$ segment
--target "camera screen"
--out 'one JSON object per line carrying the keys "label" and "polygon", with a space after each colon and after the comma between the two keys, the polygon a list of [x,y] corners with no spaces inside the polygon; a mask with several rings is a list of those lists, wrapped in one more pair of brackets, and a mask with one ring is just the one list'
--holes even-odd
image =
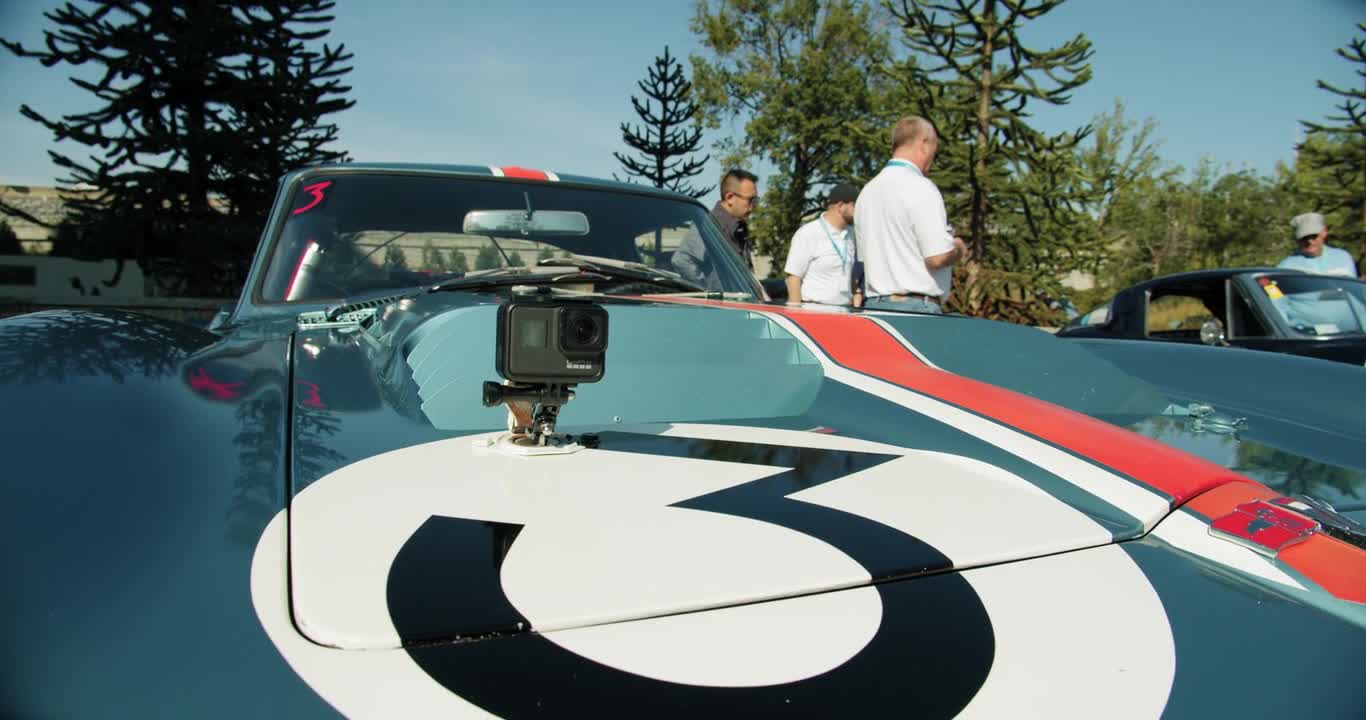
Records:
{"label": "camera screen", "polygon": [[548,321],[527,318],[517,324],[518,345],[523,348],[546,348],[548,339]]}

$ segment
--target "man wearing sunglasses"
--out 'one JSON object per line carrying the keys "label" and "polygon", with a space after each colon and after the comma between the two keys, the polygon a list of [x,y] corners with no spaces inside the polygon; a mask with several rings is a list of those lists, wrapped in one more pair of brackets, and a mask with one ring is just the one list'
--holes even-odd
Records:
{"label": "man wearing sunglasses", "polygon": [[721,181],[721,200],[710,210],[726,237],[745,260],[747,267],[753,271],[752,248],[747,220],[758,203],[757,176],[744,170],[733,169],[726,172]]}
{"label": "man wearing sunglasses", "polygon": [[1353,278],[1358,276],[1357,267],[1351,254],[1345,250],[1327,245],[1328,232],[1323,215],[1315,212],[1309,212],[1294,217],[1291,222],[1295,239],[1298,245],[1298,250],[1281,261],[1277,266],[1317,274],[1342,276]]}
{"label": "man wearing sunglasses", "polygon": [[[721,198],[711,210],[712,215],[723,234],[744,260],[746,267],[753,272],[752,245],[747,220],[758,203],[757,176],[745,170],[731,169],[724,174],[721,181]],[[686,278],[704,284],[708,288],[717,287],[701,238],[694,232],[689,232],[673,255],[672,262],[674,269]]]}

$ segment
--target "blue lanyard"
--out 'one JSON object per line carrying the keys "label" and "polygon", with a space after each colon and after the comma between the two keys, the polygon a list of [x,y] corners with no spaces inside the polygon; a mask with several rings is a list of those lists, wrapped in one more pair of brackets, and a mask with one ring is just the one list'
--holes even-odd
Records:
{"label": "blue lanyard", "polygon": [[[841,260],[841,271],[844,271],[846,260],[846,254],[836,243],[831,231],[823,217],[820,217],[818,220],[831,245]],[[848,237],[846,228],[846,239]]]}
{"label": "blue lanyard", "polygon": [[908,161],[899,159],[892,159],[887,163],[887,167],[900,167],[912,170],[914,173],[923,175],[923,173],[918,166]]}

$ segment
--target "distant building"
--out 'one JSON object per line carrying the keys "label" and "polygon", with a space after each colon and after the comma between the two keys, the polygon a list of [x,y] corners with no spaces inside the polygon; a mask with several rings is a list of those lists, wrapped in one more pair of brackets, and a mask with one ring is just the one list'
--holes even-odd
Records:
{"label": "distant building", "polygon": [[56,227],[68,216],[68,210],[62,198],[63,192],[54,187],[8,185],[0,187],[0,203],[17,209],[52,227],[45,227],[18,216],[9,214],[0,209],[0,220],[4,220],[16,234],[26,254],[46,254],[52,249],[52,239]]}

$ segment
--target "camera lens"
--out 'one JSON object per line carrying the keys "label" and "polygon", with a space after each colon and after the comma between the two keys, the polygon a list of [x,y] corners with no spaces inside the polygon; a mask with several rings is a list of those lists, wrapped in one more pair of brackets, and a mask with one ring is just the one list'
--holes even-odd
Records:
{"label": "camera lens", "polygon": [[597,342],[600,334],[599,324],[595,318],[586,314],[578,314],[571,321],[570,327],[571,331],[571,338],[575,346],[582,347],[591,346]]}
{"label": "camera lens", "polygon": [[591,306],[565,307],[559,309],[558,344],[561,351],[583,360],[590,355],[600,355],[606,350],[608,339],[608,315],[601,307]]}

